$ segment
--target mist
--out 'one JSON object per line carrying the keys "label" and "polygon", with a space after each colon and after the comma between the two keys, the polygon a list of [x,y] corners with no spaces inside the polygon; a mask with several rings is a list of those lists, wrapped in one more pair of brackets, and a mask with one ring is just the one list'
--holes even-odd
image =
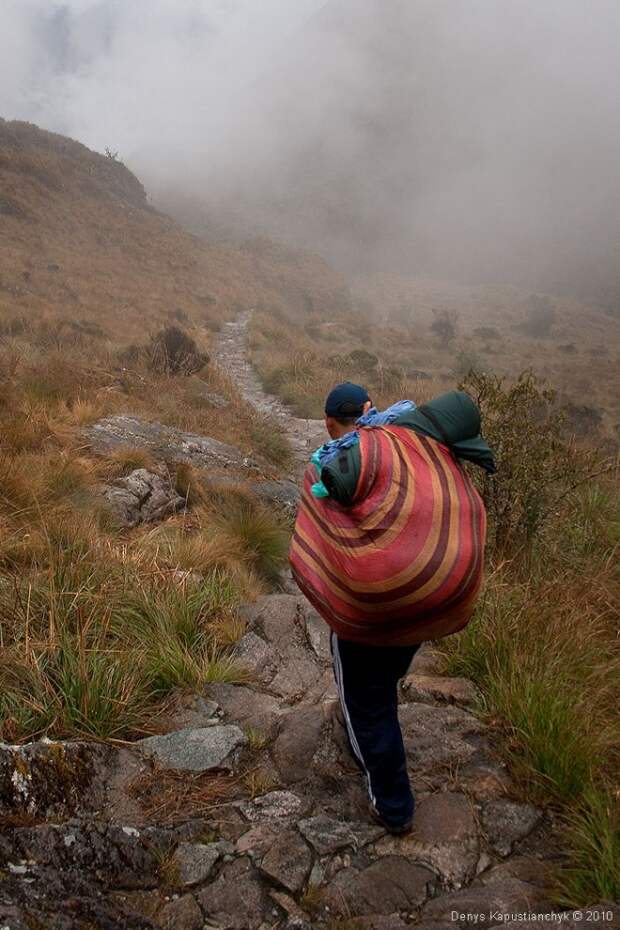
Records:
{"label": "mist", "polygon": [[203,0],[2,0],[0,32],[0,116],[27,120],[71,136],[100,151],[113,150],[141,177],[154,202],[214,236],[246,237],[264,234],[317,251],[348,272],[388,271],[466,281],[498,281],[591,295],[605,302],[620,300],[620,4],[615,0],[372,0]]}

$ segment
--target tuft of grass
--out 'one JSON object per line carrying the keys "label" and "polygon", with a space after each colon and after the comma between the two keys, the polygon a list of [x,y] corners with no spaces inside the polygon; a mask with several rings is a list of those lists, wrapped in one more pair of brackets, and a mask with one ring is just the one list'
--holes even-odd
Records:
{"label": "tuft of grass", "polygon": [[571,862],[559,873],[559,888],[560,902],[570,907],[574,902],[616,901],[620,899],[620,809],[618,793],[613,791],[608,785],[590,787],[585,793],[578,808],[566,814],[567,830],[567,844],[571,851]]}
{"label": "tuft of grass", "polygon": [[290,469],[293,462],[293,455],[291,447],[286,436],[279,425],[273,418],[257,416],[250,427],[249,436],[257,452],[264,456],[267,461],[283,470]]}
{"label": "tuft of grass", "polygon": [[162,887],[166,892],[171,893],[178,892],[183,886],[180,877],[178,867],[174,858],[174,850],[156,850],[155,857],[157,868],[157,873]]}
{"label": "tuft of grass", "polygon": [[323,888],[317,884],[309,883],[301,895],[299,903],[301,908],[309,914],[316,917],[322,909],[325,895]]}
{"label": "tuft of grass", "polygon": [[[618,696],[617,674],[620,664],[608,626],[609,614],[597,611],[588,589],[580,591],[562,576],[551,582],[517,584],[503,572],[498,572],[489,579],[475,617],[460,635],[446,642],[447,672],[472,678],[481,689],[487,710],[507,723],[507,746],[514,768],[530,785],[531,791],[540,799],[551,798],[560,803],[570,803],[584,791],[592,778],[593,760],[612,759],[620,747],[612,720]],[[606,583],[602,573],[592,584],[593,588]]]}
{"label": "tuft of grass", "polygon": [[247,727],[245,733],[249,749],[254,752],[259,752],[267,746],[269,740],[266,734],[259,730],[253,727]]}
{"label": "tuft of grass", "polygon": [[143,468],[151,471],[155,470],[155,464],[152,456],[148,450],[137,447],[125,446],[113,450],[108,456],[103,465],[103,471],[108,478],[122,477],[128,475],[134,470]]}
{"label": "tuft of grass", "polygon": [[243,493],[230,492],[221,496],[219,501],[213,505],[213,521],[224,537],[229,539],[233,546],[242,553],[245,561],[259,576],[271,583],[275,583],[286,560],[289,541],[289,532],[283,522],[263,505],[253,500]]}
{"label": "tuft of grass", "polygon": [[256,769],[246,773],[243,780],[250,798],[254,799],[270,792],[274,790],[278,787],[278,783],[270,773],[260,769]]}
{"label": "tuft of grass", "polygon": [[22,579],[0,574],[0,738],[19,740],[45,733],[56,736],[86,735],[101,738],[130,737],[143,731],[171,690],[186,687],[200,688],[205,682],[245,680],[219,637],[227,621],[232,628],[238,592],[226,574],[214,572],[202,583],[174,583],[166,576],[144,575],[142,566],[133,562],[124,548],[114,552],[104,540],[94,537],[91,523],[72,525],[70,521],[59,527],[46,526],[41,548],[47,559],[43,567],[32,565]]}

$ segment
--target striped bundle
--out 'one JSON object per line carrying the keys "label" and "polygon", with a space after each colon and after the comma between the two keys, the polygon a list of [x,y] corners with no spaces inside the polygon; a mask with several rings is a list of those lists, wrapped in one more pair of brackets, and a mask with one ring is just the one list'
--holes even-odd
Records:
{"label": "striped bundle", "polygon": [[291,566],[296,583],[339,637],[379,645],[418,643],[448,635],[464,627],[471,617],[482,579],[486,516],[481,498],[446,446],[404,427],[390,426],[360,430],[361,471],[352,507],[345,508],[328,498],[315,498],[310,490],[318,475],[313,464],[306,470],[303,493],[290,552]]}

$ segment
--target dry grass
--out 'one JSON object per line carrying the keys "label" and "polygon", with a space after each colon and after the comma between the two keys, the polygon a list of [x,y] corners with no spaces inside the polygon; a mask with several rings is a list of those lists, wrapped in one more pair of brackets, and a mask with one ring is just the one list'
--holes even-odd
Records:
{"label": "dry grass", "polygon": [[173,823],[184,820],[206,816],[228,801],[246,794],[243,788],[243,780],[221,773],[209,773],[193,774],[185,772],[166,771],[153,773],[149,772],[139,775],[130,788],[130,793],[137,799],[146,818],[159,824]]}
{"label": "dry grass", "polygon": [[[397,399],[408,398],[422,404],[446,388],[445,381],[438,377],[421,379],[408,375],[406,368],[395,366],[392,361],[394,351],[386,350],[382,358],[366,352],[363,338],[358,332],[353,318],[349,317],[341,321],[336,341],[333,329],[305,327],[293,320],[282,321],[280,317],[258,312],[251,320],[251,353],[253,362],[267,391],[276,394],[301,417],[320,418],[323,414],[324,399],[331,388],[340,381],[351,380],[365,384],[375,404],[382,408]],[[310,328],[311,336],[305,331]]]}

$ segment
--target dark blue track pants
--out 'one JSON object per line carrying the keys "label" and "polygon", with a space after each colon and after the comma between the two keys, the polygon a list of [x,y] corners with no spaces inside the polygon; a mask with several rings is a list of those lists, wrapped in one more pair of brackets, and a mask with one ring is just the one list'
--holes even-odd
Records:
{"label": "dark blue track pants", "polygon": [[414,800],[408,776],[403,740],[398,718],[398,682],[406,673],[419,646],[372,646],[341,639],[332,632],[331,643],[335,677],[350,745],[353,755],[366,777],[371,802],[385,821],[398,826],[413,815]]}

